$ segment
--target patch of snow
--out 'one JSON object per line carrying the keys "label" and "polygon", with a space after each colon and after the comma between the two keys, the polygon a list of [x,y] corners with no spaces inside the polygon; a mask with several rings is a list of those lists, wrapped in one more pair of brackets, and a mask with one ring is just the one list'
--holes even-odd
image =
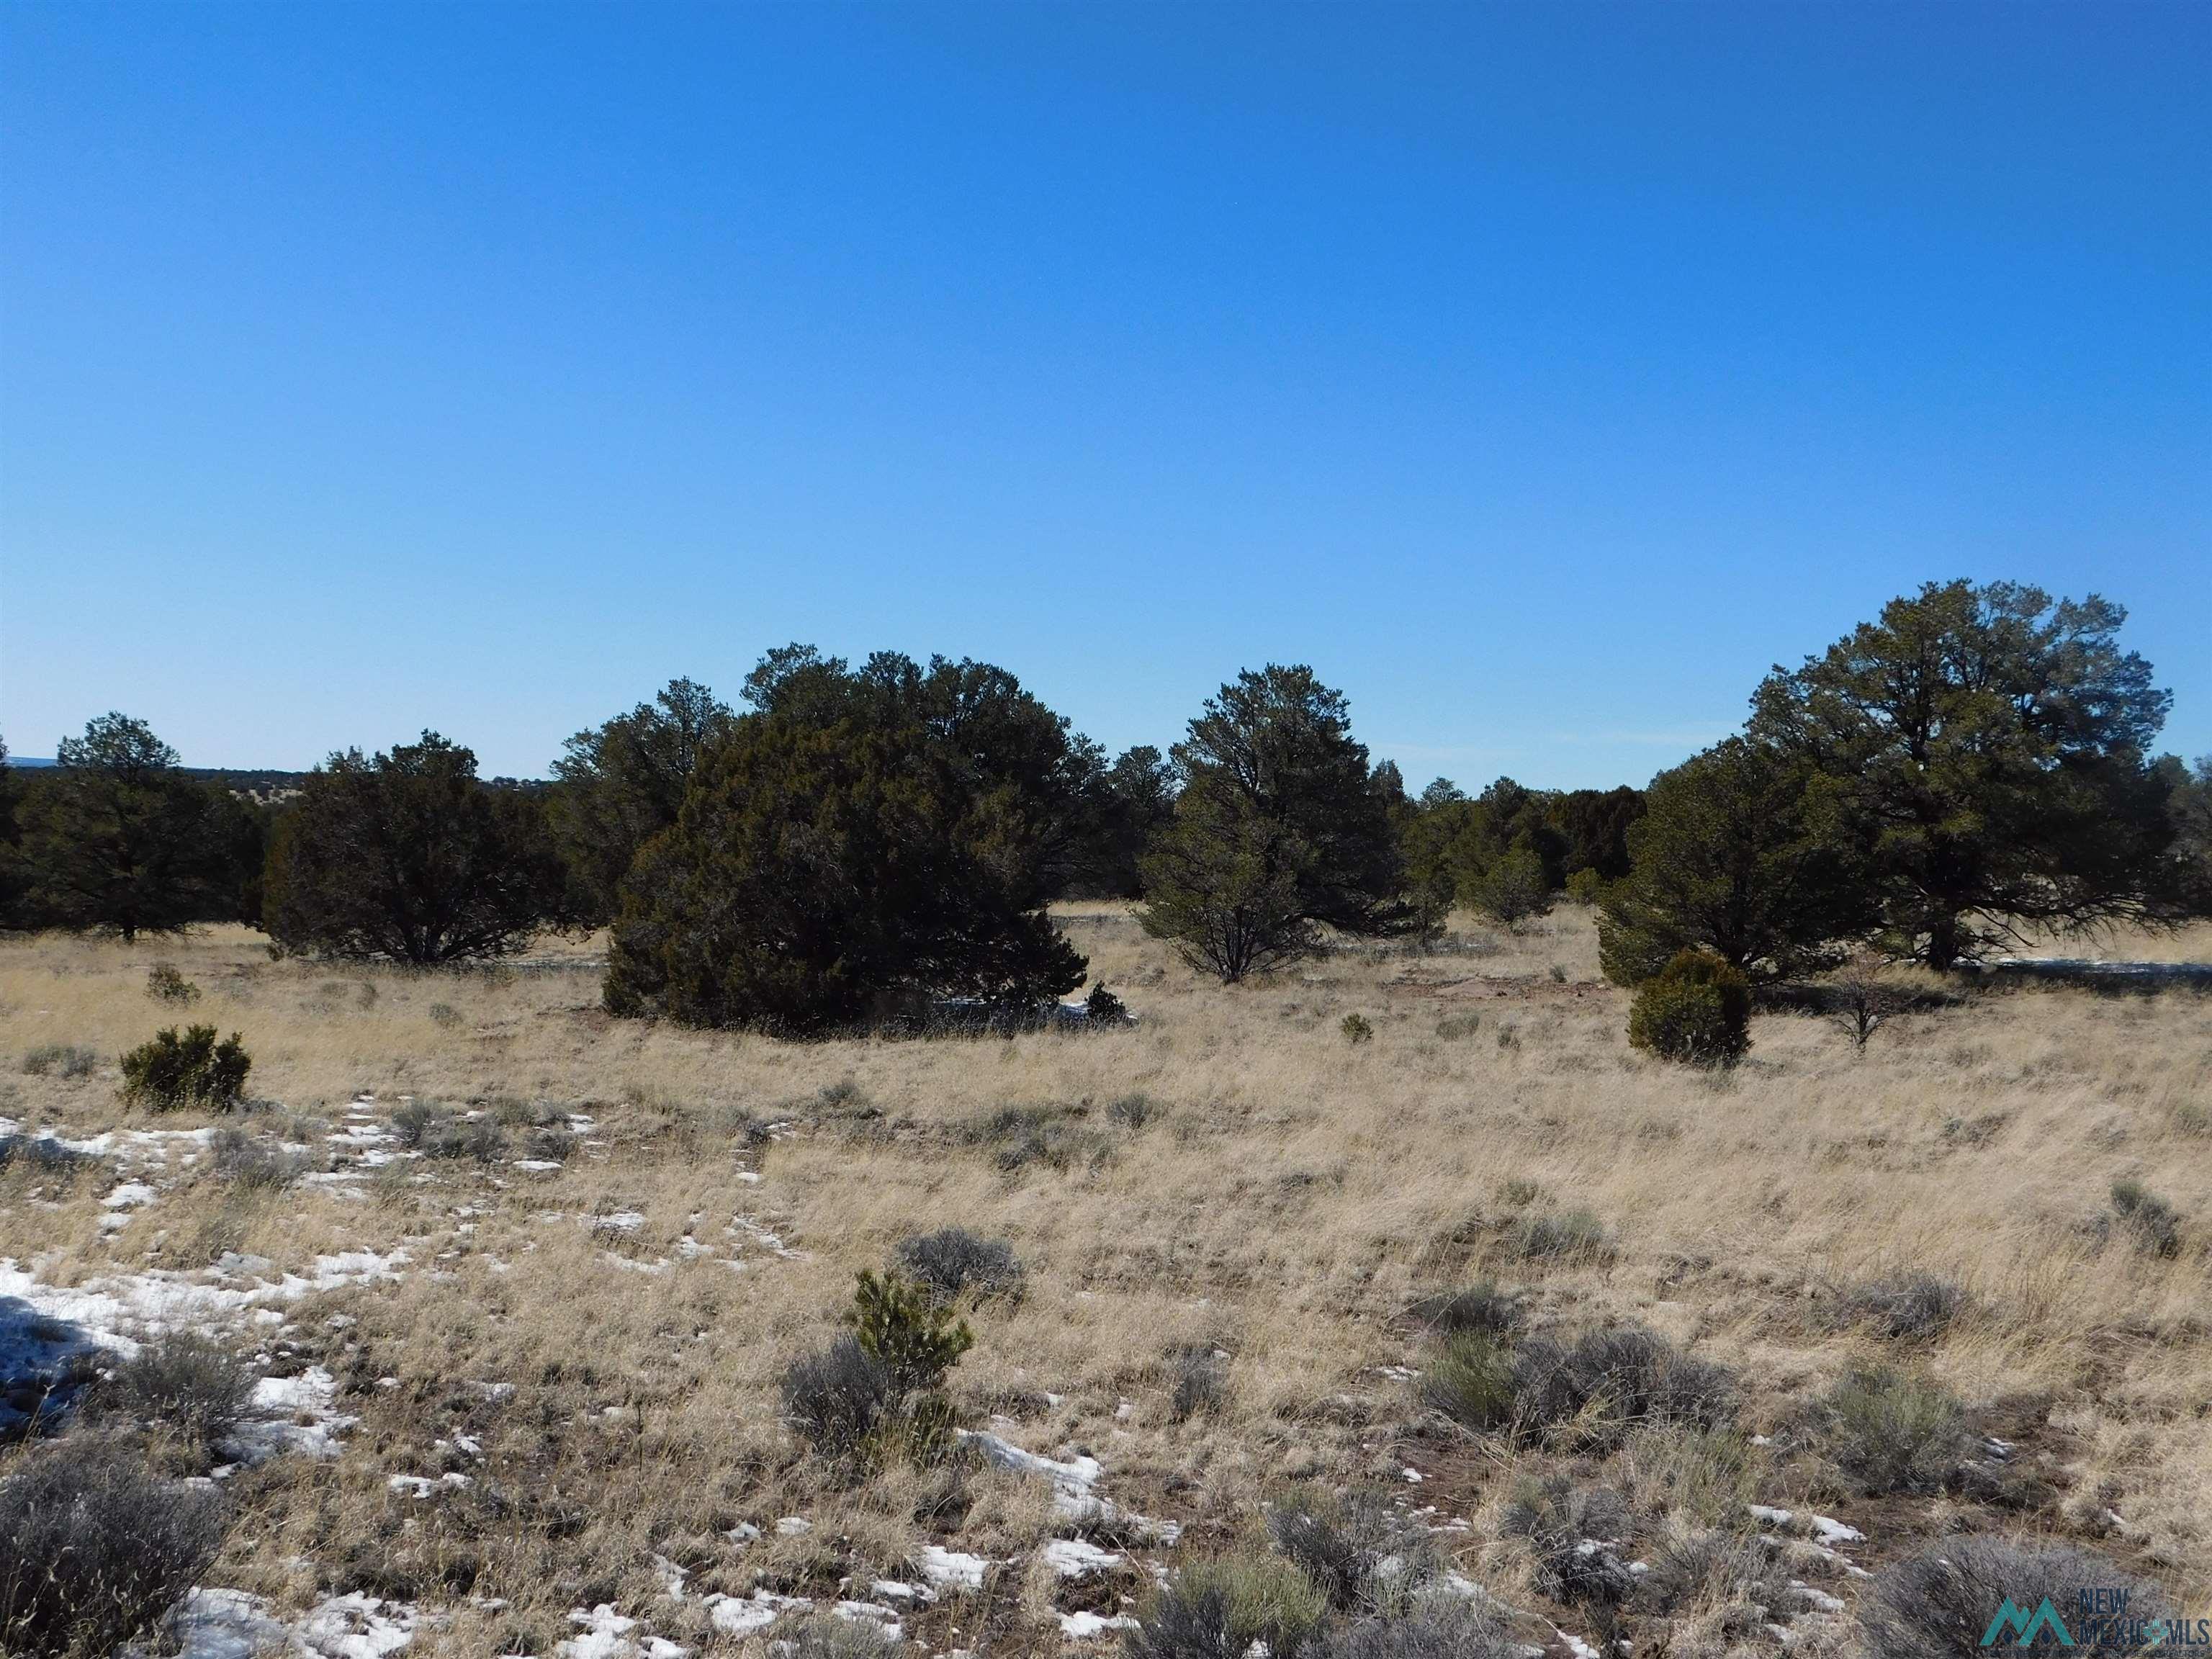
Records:
{"label": "patch of snow", "polygon": [[1829,1517],[1814,1514],[1808,1516],[1808,1522],[1821,1542],[1832,1547],[1843,1544],[1865,1541],[1866,1534],[1858,1529]]}
{"label": "patch of snow", "polygon": [[441,1490],[460,1490],[472,1484],[470,1475],[457,1472],[449,1472],[435,1478],[396,1474],[387,1477],[387,1488],[394,1493],[411,1496],[416,1498],[427,1498]]}
{"label": "patch of snow", "polygon": [[295,1627],[292,1637],[296,1650],[324,1659],[381,1659],[410,1645],[421,1616],[414,1607],[357,1594],[328,1597],[306,1615]]}
{"label": "patch of snow", "polygon": [[1109,1551],[1082,1539],[1054,1539],[1045,1543],[1040,1553],[1042,1559],[1063,1579],[1078,1580],[1119,1565],[1124,1558],[1120,1553]]}
{"label": "patch of snow", "polygon": [[704,1606],[715,1629],[727,1635],[741,1637],[764,1630],[786,1613],[806,1611],[812,1607],[808,1599],[780,1595],[766,1590],[757,1590],[749,1597],[738,1597],[718,1594],[705,1597]]}
{"label": "patch of snow", "polygon": [[935,1545],[925,1546],[914,1558],[915,1565],[933,1585],[942,1588],[973,1590],[981,1589],[987,1567],[992,1564],[981,1556],[951,1551]]}
{"label": "patch of snow", "polygon": [[1128,1614],[1108,1616],[1093,1612],[1060,1613],[1059,1619],[1064,1635],[1073,1639],[1091,1639],[1117,1630],[1136,1628],[1139,1621]]}
{"label": "patch of snow", "polygon": [[601,1603],[588,1611],[571,1610],[569,1620],[581,1627],[580,1634],[561,1641],[554,1650],[558,1659],[686,1659],[690,1650],[659,1637],[633,1635],[640,1621],[620,1613],[611,1603]]}

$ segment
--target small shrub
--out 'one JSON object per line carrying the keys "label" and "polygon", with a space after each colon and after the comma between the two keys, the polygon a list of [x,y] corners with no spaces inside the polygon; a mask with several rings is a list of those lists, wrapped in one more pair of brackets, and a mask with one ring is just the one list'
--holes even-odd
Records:
{"label": "small shrub", "polygon": [[1565,984],[1567,981],[1568,975],[1566,967],[1556,963],[1550,965],[1548,971],[1552,981],[1556,984]]}
{"label": "small shrub", "polygon": [[1102,1133],[1081,1122],[1075,1113],[1065,1108],[1042,1106],[1011,1106],[997,1109],[964,1125],[958,1133],[968,1145],[990,1146],[994,1163],[1001,1171],[1012,1174],[1038,1163],[1064,1172],[1080,1165],[1096,1169],[1112,1153],[1112,1143]]}
{"label": "small shrub", "polygon": [[526,1158],[538,1161],[567,1163],[573,1158],[580,1141],[574,1132],[564,1125],[541,1126],[530,1130],[525,1138],[523,1149]]}
{"label": "small shrub", "polygon": [[1449,1590],[1425,1597],[1403,1614],[1361,1620],[1328,1634],[1307,1650],[1308,1659],[1519,1659],[1529,1650],[1488,1605]]}
{"label": "small shrub", "polygon": [[1435,1028],[1437,1036],[1446,1041],[1457,1041],[1474,1036],[1480,1028],[1480,1015],[1474,1013],[1444,1017],[1438,1021]]}
{"label": "small shrub", "polygon": [[1163,1109],[1160,1103],[1145,1093],[1138,1092],[1119,1097],[1109,1103],[1105,1109],[1109,1120],[1133,1131],[1139,1130],[1161,1115]]}
{"label": "small shrub", "polygon": [[1822,1445],[1828,1456],[1872,1493],[1939,1490],[1955,1469],[1969,1447],[1961,1402],[1936,1382],[1882,1366],[1856,1369],[1830,1391],[1819,1406]]}
{"label": "small shrub", "polygon": [[1193,1345],[1172,1350],[1168,1361],[1173,1381],[1170,1400],[1171,1419],[1180,1424],[1199,1415],[1216,1413],[1225,1404],[1227,1396],[1227,1372],[1223,1357],[1210,1346]]}
{"label": "small shrub", "polygon": [[1604,1224],[1589,1210],[1576,1209],[1561,1212],[1530,1212],[1514,1217],[1503,1235],[1504,1248],[1510,1256],[1525,1261],[1553,1260],[1592,1261],[1609,1260],[1614,1252]]}
{"label": "small shrub", "polygon": [[1747,976],[1714,953],[1685,949],[1637,990],[1632,1006],[1628,1033],[1632,1046],[1671,1060],[1700,1065],[1733,1065],[1749,1050],[1750,990]]}
{"label": "small shrub", "polygon": [[496,1123],[489,1118],[447,1115],[432,1121],[419,1143],[425,1154],[432,1158],[491,1164],[503,1158],[507,1151],[505,1138]]}
{"label": "small shrub", "polygon": [[54,1073],[67,1079],[77,1079],[92,1075],[98,1067],[98,1056],[93,1050],[70,1044],[44,1044],[31,1048],[24,1055],[21,1068],[27,1075],[43,1076]]}
{"label": "small shrub", "polygon": [[[1952,1537],[1881,1570],[1858,1599],[1858,1615],[1868,1653],[1886,1659],[1981,1659],[1990,1651],[1981,1642],[1999,1607],[2008,1601],[2031,1616],[2046,1598],[2069,1624],[2072,1639],[2087,1649],[2104,1644],[2075,1617],[2082,1591],[2124,1589],[2127,1620],[2164,1620],[2171,1611],[2160,1591],[2108,1559],[2065,1546],[2038,1547],[1988,1536]],[[2001,1632],[2001,1644],[2020,1632]],[[2120,1645],[2117,1629],[2107,1644]],[[2051,1643],[2043,1634],[2038,1648]]]}
{"label": "small shrub", "polygon": [[849,1332],[823,1348],[792,1362],[779,1381],[786,1419],[820,1453],[833,1457],[854,1456],[870,1441],[892,1401],[890,1374]]}
{"label": "small shrub", "polygon": [[434,1024],[445,1029],[455,1028],[462,1024],[462,1016],[452,1005],[441,1001],[431,1003],[428,1011],[428,1017]]}
{"label": "small shrub", "polygon": [[1709,1527],[1739,1524],[1758,1492],[1767,1467],[1764,1453],[1741,1431],[1727,1425],[1705,1428],[1693,1424],[1657,1423],[1639,1427],[1630,1434],[1620,1455],[1624,1477],[1639,1510],[1686,1519]]}
{"label": "small shrub", "polygon": [[1777,1610],[1789,1605],[1790,1577],[1776,1549],[1755,1534],[1717,1528],[1674,1528],[1650,1553],[1648,1569],[1638,1587],[1638,1603],[1651,1611],[1667,1616],[1693,1607],[1722,1608],[1754,1607],[1765,1609],[1757,1622],[1767,1622]]}
{"label": "small shrub", "polygon": [[142,1426],[157,1426],[179,1434],[203,1447],[210,1447],[231,1432],[251,1400],[255,1384],[252,1371],[220,1345],[193,1332],[167,1333],[141,1344],[137,1352],[120,1364],[96,1395],[103,1412],[125,1418]]}
{"label": "small shrub", "polygon": [[1623,1542],[1630,1531],[1630,1513],[1619,1494],[1606,1487],[1579,1485],[1557,1474],[1541,1480],[1523,1480],[1500,1514],[1500,1528],[1504,1536],[1524,1540],[1530,1547],[1534,1586],[1544,1595],[1569,1604],[1595,1607],[1616,1607],[1637,1589],[1636,1577],[1616,1553],[1597,1546]]}
{"label": "small shrub", "polygon": [[404,1101],[391,1113],[388,1122],[392,1133],[402,1146],[419,1150],[433,1124],[449,1117],[451,1114],[431,1103],[418,1099]]}
{"label": "small shrub", "polygon": [[0,1172],[3,1172],[19,1162],[41,1173],[66,1174],[95,1160],[92,1154],[82,1152],[48,1136],[31,1136],[15,1133],[0,1134]]}
{"label": "small shrub", "polygon": [[1519,1299],[1486,1279],[1455,1291],[1438,1292],[1418,1299],[1408,1308],[1408,1316],[1437,1334],[1447,1335],[1469,1331],[1500,1335],[1512,1332],[1521,1321]]}
{"label": "small shrub", "polygon": [[1520,1040],[1517,1026],[1502,1024],[1497,1029],[1495,1034],[1495,1046],[1500,1053],[1509,1053],[1518,1049]]}
{"label": "small shrub", "polygon": [[1595,906],[1599,901],[1603,879],[1595,869],[1587,867],[1571,872],[1566,877],[1564,886],[1565,894],[1570,902],[1584,908]]}
{"label": "small shrub", "polygon": [[1103,981],[1093,986],[1084,1000],[1089,1025],[1099,1028],[1124,1025],[1130,1022],[1126,1006],[1120,998],[1110,991]]}
{"label": "small shrub", "polygon": [[1449,1335],[1420,1377],[1419,1396],[1423,1403],[1468,1429],[1483,1431],[1504,1428],[1514,1420],[1516,1396],[1513,1360],[1509,1349],[1493,1333],[1463,1331]]}
{"label": "small shrub", "polygon": [[252,1062],[237,1032],[218,1043],[215,1026],[193,1024],[180,1034],[172,1027],[123,1056],[124,1100],[160,1112],[192,1106],[226,1111],[237,1108]]}
{"label": "small shrub", "polygon": [[1499,1181],[1496,1190],[1500,1201],[1511,1208],[1524,1209],[1538,1201],[1543,1195],[1541,1186],[1531,1180],[1516,1176]]}
{"label": "small shrub", "polygon": [[1394,1506],[1389,1493],[1362,1490],[1340,1496],[1322,1487],[1304,1486],[1285,1494],[1270,1509],[1267,1526],[1278,1548],[1318,1587],[1329,1607],[1341,1613],[1377,1614],[1406,1607],[1418,1591],[1441,1576],[1442,1560],[1425,1525]]}
{"label": "small shrub", "polygon": [[887,1370],[894,1393],[902,1394],[934,1389],[974,1342],[969,1328],[924,1289],[891,1273],[879,1277],[864,1269],[858,1276],[854,1309],[846,1317],[863,1350]]}
{"label": "small shrub", "polygon": [[1318,1587],[1294,1565],[1273,1556],[1249,1555],[1192,1562],[1156,1595],[1137,1628],[1125,1632],[1124,1650],[1129,1659],[1240,1659],[1261,1643],[1270,1659],[1299,1659],[1322,1624],[1327,1606]]}
{"label": "small shrub", "polygon": [[292,1185],[305,1171],[304,1159],[278,1145],[258,1139],[235,1127],[225,1127],[217,1132],[210,1145],[210,1163],[216,1176],[228,1183],[251,1190],[277,1191]]}
{"label": "small shrub", "polygon": [[2140,1182],[2131,1179],[2117,1180],[2111,1188],[2112,1208],[2134,1236],[2136,1249],[2143,1254],[2169,1260],[2180,1253],[2180,1218],[2177,1211],[2165,1200],[2150,1193]]}
{"label": "small shrub", "polygon": [[900,1641],[877,1625],[864,1620],[843,1618],[834,1613],[814,1613],[796,1623],[787,1633],[780,1635],[772,1650],[784,1659],[891,1659],[902,1651]]}
{"label": "small shrub", "polygon": [[177,1006],[188,1006],[198,1000],[201,994],[200,988],[184,976],[173,964],[161,962],[149,969],[146,984],[147,995],[155,1000]]}
{"label": "small shrub", "polygon": [[1025,1271],[1010,1244],[1001,1240],[983,1238],[956,1226],[904,1241],[897,1249],[901,1268],[939,1302],[951,1304],[967,1298],[976,1300],[1017,1294],[1022,1286]]}
{"label": "small shrub", "polygon": [[81,1433],[33,1448],[0,1481],[0,1651],[27,1656],[106,1655],[151,1632],[167,1612],[199,1579],[214,1560],[222,1539],[221,1500],[216,1494],[155,1478],[140,1456],[119,1439]]}
{"label": "small shrub", "polygon": [[1894,1340],[1930,1340],[1946,1330],[1967,1304],[1966,1294],[1959,1285],[1929,1273],[1907,1273],[1860,1285],[1850,1291],[1846,1304],[1850,1315]]}
{"label": "small shrub", "polygon": [[1356,1047],[1373,1040],[1374,1026],[1363,1014],[1354,1012],[1346,1014],[1340,1023],[1340,1030],[1348,1044]]}
{"label": "small shrub", "polygon": [[1585,1441],[1602,1445],[1618,1440],[1632,1425],[1668,1423],[1710,1429],[1733,1423],[1739,1401],[1734,1379],[1725,1367],[1686,1356],[1658,1334],[1639,1325],[1589,1332],[1570,1345],[1540,1337],[1525,1343],[1513,1359],[1514,1420],[1522,1429],[1540,1429],[1573,1423]]}

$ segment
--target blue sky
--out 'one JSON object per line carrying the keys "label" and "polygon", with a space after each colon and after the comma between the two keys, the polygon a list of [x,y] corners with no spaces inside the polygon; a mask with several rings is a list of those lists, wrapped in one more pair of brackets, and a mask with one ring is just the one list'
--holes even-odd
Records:
{"label": "blue sky", "polygon": [[1567,787],[1641,781],[1738,724],[1752,685],[1927,578],[2014,578],[2115,598],[2177,702],[2167,746],[2212,751],[2212,11],[2203,5],[830,6],[54,6],[0,8],[0,733],[27,756],[111,706],[147,716],[194,764],[294,765],[440,728],[500,774],[541,774],[564,738],[686,673],[731,691],[763,647],[791,640],[998,660],[1109,747],[1174,738],[1202,698],[1242,665],[1305,659],[1351,696],[1357,732],[1409,775]]}

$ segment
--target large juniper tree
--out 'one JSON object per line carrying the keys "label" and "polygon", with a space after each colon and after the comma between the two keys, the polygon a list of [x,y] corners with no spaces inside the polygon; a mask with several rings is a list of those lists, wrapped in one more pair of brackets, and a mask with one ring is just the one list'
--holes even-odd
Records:
{"label": "large juniper tree", "polygon": [[610,920],[617,909],[618,885],[645,842],[674,823],[687,786],[706,744],[728,729],[736,717],[705,685],[682,678],[671,682],[653,700],[568,739],[553,769],[557,781],[548,802],[549,816],[575,884],[580,907],[595,921]]}
{"label": "large juniper tree", "polygon": [[2068,929],[2118,919],[2164,921],[2179,913],[2165,852],[2174,831],[2165,806],[2171,784],[2148,765],[2146,754],[2168,710],[2170,695],[2153,686],[2149,664],[2118,643],[2124,611],[2100,598],[2057,602],[2032,586],[1929,584],[1793,672],[1777,669],[1756,693],[1750,736],[1814,769],[1813,789],[1832,800],[1834,822],[1864,868],[1887,948],[1944,969],[2035,925]]}
{"label": "large juniper tree", "polygon": [[1370,938],[1410,931],[1420,924],[1419,912],[1407,898],[1405,867],[1392,816],[1394,789],[1377,786],[1364,746],[1351,738],[1346,698],[1320,683],[1308,666],[1246,671],[1207,702],[1173,753],[1184,782],[1173,819],[1156,835],[1143,865],[1146,930],[1172,941],[1188,960],[1230,982],[1277,967],[1315,949],[1323,927]]}
{"label": "large juniper tree", "polygon": [[933,997],[959,996],[1000,1006],[1031,1005],[1079,985],[1085,965],[1042,914],[1070,842],[1080,762],[1061,722],[1004,672],[986,665],[878,654],[859,669],[796,646],[769,655],[747,684],[753,710],[706,747],[673,827],[647,845],[627,880],[611,945],[605,1000],[612,1011],[807,1035],[908,1009]]}
{"label": "large juniper tree", "polygon": [[307,778],[301,796],[277,823],[270,849],[264,896],[264,927],[282,946],[348,957],[383,957],[419,964],[505,955],[526,945],[540,929],[568,921],[566,876],[537,795],[520,789],[488,787],[478,780],[474,754],[432,732],[417,742],[365,757],[357,749],[334,755]]}
{"label": "large juniper tree", "polygon": [[1828,965],[1841,954],[1832,943],[1870,926],[1869,897],[1847,851],[1822,819],[1823,800],[1808,793],[1808,765],[1744,738],[1733,737],[1655,779],[1644,797],[1644,813],[1626,832],[1632,862],[1628,874],[1604,892],[1599,921],[1601,962],[1608,977],[1623,985],[1641,984],[1685,948],[1710,951],[1755,980],[1771,980]]}
{"label": "large juniper tree", "polygon": [[113,712],[89,721],[82,735],[61,741],[57,769],[40,778],[20,806],[22,866],[28,890],[26,904],[32,919],[46,926],[112,933],[131,941],[142,933],[172,932],[223,913],[226,884],[225,825],[215,793],[177,770],[177,754],[143,721]]}

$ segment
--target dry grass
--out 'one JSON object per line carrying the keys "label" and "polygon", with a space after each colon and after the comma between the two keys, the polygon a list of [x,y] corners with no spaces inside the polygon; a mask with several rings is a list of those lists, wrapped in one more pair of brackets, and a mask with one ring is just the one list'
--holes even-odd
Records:
{"label": "dry grass", "polygon": [[[139,948],[45,938],[0,945],[0,1113],[79,1138],[132,1121],[117,1103],[114,1056],[179,1017],[146,992],[149,965],[168,961],[203,991],[190,1017],[243,1035],[255,1062],[246,1092],[283,1109],[244,1121],[306,1144],[360,1096],[412,1097],[501,1117],[514,1158],[535,1115],[589,1118],[564,1166],[406,1159],[350,1184],[244,1188],[178,1158],[127,1226],[101,1225],[107,1178],[16,1167],[0,1176],[7,1253],[50,1285],[249,1252],[289,1269],[340,1249],[407,1250],[402,1278],[299,1302],[264,1357],[327,1365],[359,1421],[331,1462],[283,1457],[231,1478],[239,1523],[211,1577],[292,1606],[356,1590],[442,1609],[410,1653],[550,1652],[574,1608],[609,1601],[705,1653],[740,1650],[707,1623],[701,1593],[863,1594],[933,1541],[1010,1564],[908,1622],[933,1649],[1058,1653],[1053,1604],[1116,1611],[1149,1582],[1139,1568],[1064,1589],[1029,1553],[1057,1527],[1042,1484],[1006,1473],[896,1470],[848,1485],[804,1455],[776,1419],[779,1371],[831,1333],[858,1268],[883,1267],[902,1238],[951,1224],[1010,1241],[1027,1270],[1022,1297],[974,1310],[975,1347],[951,1378],[963,1417],[1035,1450],[1095,1453],[1116,1504],[1184,1524],[1183,1553],[1249,1542],[1260,1502],[1287,1478],[1393,1484],[1468,1528],[1438,1534],[1463,1571],[1526,1604],[1534,1596],[1497,1508],[1531,1469],[1581,1467],[1559,1446],[1502,1447],[1425,1422],[1403,1372],[1430,1352],[1408,1303],[1486,1276],[1517,1289],[1536,1328],[1634,1318],[1742,1376],[1747,1428],[1774,1443],[1720,1486],[1852,1520],[1870,1566],[1964,1524],[2089,1537],[2197,1604],[2212,1594],[2211,998],[2025,987],[1899,1018],[1861,1054],[1815,1018],[1760,1016],[1749,1061],[1724,1076],[1668,1067],[1628,1049],[1624,995],[1601,982],[1584,912],[1449,953],[1346,952],[1268,983],[1228,990],[1193,978],[1114,906],[1075,906],[1067,929],[1142,1023],[1121,1034],[805,1045],[611,1022],[599,1010],[591,946],[557,947],[516,968],[437,975],[269,960],[256,935],[222,930]],[[1966,1308],[1908,1357],[1965,1401],[1974,1428],[2015,1443],[2014,1491],[1864,1499],[1805,1436],[1813,1403],[1852,1366],[1894,1346],[1847,1312],[1851,1287],[1912,1271],[1963,1286]],[[1059,1108],[1081,1155],[1003,1169],[971,1127],[1001,1107]],[[2137,1251],[2104,1217],[2112,1182],[2133,1176],[2180,1209],[2179,1255]],[[1506,1246],[1515,1216],[1575,1209],[1601,1221],[1612,1250],[1529,1259]],[[1646,1435],[1595,1473],[1642,1492],[1712,1481]],[[1219,1407],[1176,1420],[1176,1353],[1199,1345],[1228,1355]],[[59,1043],[98,1052],[93,1076],[19,1073],[22,1053]],[[453,1470],[472,1482],[422,1499],[392,1492],[387,1477]],[[670,1600],[656,1554],[690,1571],[690,1595]],[[2142,954],[2207,956],[2206,933]],[[1352,1046],[1340,1024],[1357,1012],[1375,1034]]]}

